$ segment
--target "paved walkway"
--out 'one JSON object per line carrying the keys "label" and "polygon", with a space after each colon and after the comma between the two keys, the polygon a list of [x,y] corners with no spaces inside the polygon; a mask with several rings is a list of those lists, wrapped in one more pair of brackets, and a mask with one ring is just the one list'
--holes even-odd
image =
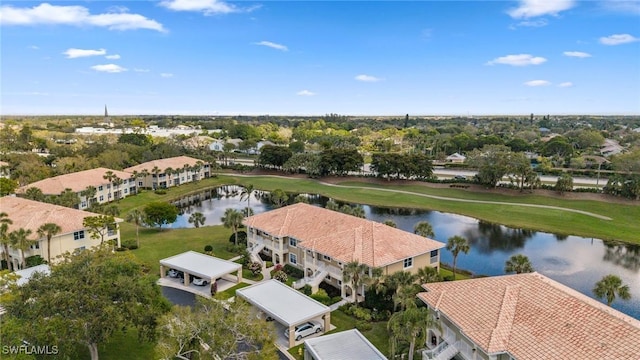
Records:
{"label": "paved walkway", "polygon": [[[380,188],[374,187],[345,185],[333,184],[312,179],[308,179],[326,186],[350,189],[359,189],[379,191],[410,195],[446,201],[473,203],[499,205],[538,208],[549,209],[561,211],[577,213],[588,216],[604,220],[612,220],[612,218],[602,215],[586,211],[555,206],[547,205],[534,204],[511,202],[489,201],[446,197],[401,190]],[[290,177],[275,175],[255,175],[233,174],[229,176],[248,177],[270,177],[286,179],[291,179]]]}

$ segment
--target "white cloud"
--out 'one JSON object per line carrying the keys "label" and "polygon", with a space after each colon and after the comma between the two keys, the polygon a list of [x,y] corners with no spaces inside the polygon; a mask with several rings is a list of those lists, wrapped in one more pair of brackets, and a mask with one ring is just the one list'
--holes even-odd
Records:
{"label": "white cloud", "polygon": [[68,59],[86,57],[97,56],[101,56],[106,54],[106,50],[104,49],[93,50],[91,49],[84,49],[70,48],[63,52],[63,53]]}
{"label": "white cloud", "polygon": [[606,45],[617,45],[635,42],[640,40],[640,39],[633,36],[629,34],[615,34],[605,37],[601,37],[599,40],[600,43]]}
{"label": "white cloud", "polygon": [[122,57],[118,54],[114,54],[110,55],[106,55],[105,58],[108,59],[116,60],[121,58]]}
{"label": "white cloud", "polygon": [[356,80],[364,82],[377,82],[381,80],[381,79],[374,76],[364,74],[360,74],[355,77],[355,81]]}
{"label": "white cloud", "polygon": [[250,12],[258,8],[260,6],[254,6],[246,8],[241,8],[223,1],[215,0],[165,0],[160,2],[160,5],[168,9],[175,11],[185,11],[202,12],[206,15],[219,14],[225,14],[241,12]]}
{"label": "white cloud", "polygon": [[568,87],[572,87],[573,85],[573,83],[571,82],[563,82],[559,84],[558,83],[558,87],[564,88]]}
{"label": "white cloud", "polygon": [[284,45],[268,41],[263,41],[259,42],[253,44],[255,45],[264,46],[279,50],[284,51],[288,51],[288,47]]}
{"label": "white cloud", "polygon": [[316,95],[315,93],[305,89],[306,90],[302,90],[298,92],[297,91],[297,95],[302,96],[312,96]]}
{"label": "white cloud", "polygon": [[551,84],[549,81],[543,80],[534,80],[526,82],[525,81],[524,85],[532,87],[547,86]]}
{"label": "white cloud", "polygon": [[621,0],[605,0],[600,2],[600,6],[606,10],[614,12],[627,13],[638,15],[640,15],[640,2],[636,0],[637,1]]}
{"label": "white cloud", "polygon": [[504,64],[504,65],[519,66],[538,65],[543,63],[547,61],[547,59],[540,57],[535,57],[529,54],[519,54],[515,55],[509,55],[501,57],[496,58],[486,63],[487,65]]}
{"label": "white cloud", "polygon": [[86,7],[80,6],[65,6],[53,5],[45,3],[29,8],[22,8],[6,5],[0,7],[0,24],[5,25],[37,25],[41,24],[58,25],[89,26],[105,27],[110,30],[122,30],[145,29],[160,31],[165,32],[163,25],[156,21],[137,14],[118,12],[114,12],[92,15]]}
{"label": "white cloud", "polygon": [[522,21],[516,24],[515,27],[543,27],[547,25],[548,25],[548,21],[545,19],[538,19],[534,20],[528,20]]}
{"label": "white cloud", "polygon": [[118,73],[122,72],[127,71],[127,69],[115,64],[105,64],[103,65],[96,65],[91,67],[91,70],[92,69],[99,72]]}
{"label": "white cloud", "polygon": [[39,47],[35,45],[32,45],[28,47],[33,50],[37,50],[41,49]]}
{"label": "white cloud", "polygon": [[133,71],[135,72],[139,72],[144,73],[151,72],[149,71],[151,70],[147,69],[134,68]]}
{"label": "white cloud", "polygon": [[591,57],[592,55],[588,53],[576,51],[567,51],[563,52],[564,57],[565,56],[571,57],[586,58]]}
{"label": "white cloud", "polygon": [[164,78],[170,78],[174,76],[172,73],[161,73],[160,76]]}
{"label": "white cloud", "polygon": [[529,18],[547,15],[557,16],[561,11],[567,10],[575,6],[576,1],[572,0],[520,0],[517,8],[512,9],[507,12],[512,18]]}

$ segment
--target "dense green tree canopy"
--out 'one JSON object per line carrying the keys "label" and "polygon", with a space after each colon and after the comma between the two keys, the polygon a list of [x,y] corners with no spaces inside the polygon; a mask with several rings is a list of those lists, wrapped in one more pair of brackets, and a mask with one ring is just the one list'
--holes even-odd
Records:
{"label": "dense green tree canopy", "polygon": [[143,210],[146,217],[145,221],[148,225],[152,226],[156,226],[160,229],[162,229],[162,226],[168,224],[175,222],[177,218],[179,212],[176,206],[168,203],[162,202],[153,202],[146,205]]}

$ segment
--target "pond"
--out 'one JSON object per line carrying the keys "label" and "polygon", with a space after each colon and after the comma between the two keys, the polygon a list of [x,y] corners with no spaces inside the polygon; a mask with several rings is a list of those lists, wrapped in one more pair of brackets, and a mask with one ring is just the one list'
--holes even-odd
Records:
{"label": "pond", "polygon": [[[613,302],[613,307],[640,320],[640,245],[625,244],[575,236],[566,236],[514,228],[485,222],[470,217],[434,211],[397,208],[383,208],[364,205],[366,218],[375,221],[393,220],[400,229],[411,232],[418,221],[428,221],[433,227],[436,241],[446,242],[449,237],[460,235],[468,239],[472,250],[467,254],[459,254],[456,267],[478,274],[494,276],[504,274],[504,266],[509,257],[516,254],[524,254],[528,257],[537,271],[588,296],[593,297],[591,290],[597,281],[607,274],[616,274],[630,287],[632,299],[628,301],[617,300]],[[228,186],[209,190],[174,202],[182,209],[182,213],[171,227],[177,228],[192,227],[188,222],[188,218],[191,213],[200,212],[206,216],[205,225],[219,225],[225,209],[230,208],[241,210],[247,207],[247,200],[240,201],[240,187]],[[257,214],[274,208],[268,200],[268,194],[263,192],[255,192],[250,201],[253,212]],[[306,195],[311,204],[324,206],[329,199],[318,195]],[[440,258],[443,263],[452,264],[453,260],[450,252],[444,249]]]}

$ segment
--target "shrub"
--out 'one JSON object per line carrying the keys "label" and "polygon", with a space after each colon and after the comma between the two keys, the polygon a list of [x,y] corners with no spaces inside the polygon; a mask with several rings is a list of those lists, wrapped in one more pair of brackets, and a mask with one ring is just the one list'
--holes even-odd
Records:
{"label": "shrub", "polygon": [[212,245],[206,245],[204,248],[204,252],[207,253],[209,253],[213,251],[213,249]]}
{"label": "shrub", "polygon": [[163,195],[167,193],[167,191],[163,189],[157,189],[153,192],[158,195]]}
{"label": "shrub", "polygon": [[366,321],[371,321],[372,318],[371,311],[368,309],[360,307],[353,307],[352,312],[352,314],[356,319]]}
{"label": "shrub", "polygon": [[283,265],[281,264],[277,264],[274,268],[273,272],[274,271],[275,272],[284,270],[283,269]]}
{"label": "shrub", "polygon": [[277,271],[276,273],[275,271],[272,277],[273,278],[283,283],[286,283],[288,279],[288,275],[283,271]]}
{"label": "shrub", "polygon": [[324,289],[320,289],[315,293],[310,296],[310,297],[315,300],[326,305],[330,304],[331,302],[331,298],[329,297]]}
{"label": "shrub", "polygon": [[38,266],[36,265],[46,264],[47,262],[39,255],[34,255],[25,258],[25,262],[27,267]]}
{"label": "shrub", "polygon": [[253,261],[255,262],[249,262],[248,269],[254,274],[252,275],[256,275],[261,272],[262,268],[262,267],[261,263]]}
{"label": "shrub", "polygon": [[392,296],[395,290],[389,290],[381,292],[377,292],[373,290],[367,290],[365,293],[365,299],[362,305],[364,307],[371,310],[375,313],[387,311],[393,311],[393,303]]}
{"label": "shrub", "polygon": [[123,247],[118,247],[114,250],[120,252],[128,250],[127,248]]}
{"label": "shrub", "polygon": [[268,269],[269,268],[273,266],[273,262],[269,261],[266,261],[265,265]]}
{"label": "shrub", "polygon": [[304,271],[293,266],[289,264],[286,264],[283,269],[285,273],[290,276],[296,278],[300,279],[304,277]]}
{"label": "shrub", "polygon": [[357,321],[355,325],[355,326],[358,330],[362,332],[371,330],[372,329],[372,325],[371,322],[365,321]]}
{"label": "shrub", "polygon": [[[247,235],[246,231],[238,231],[237,236],[238,234],[238,246],[242,245],[246,247],[247,243]],[[229,242],[235,244],[235,234],[232,233],[229,238]]]}
{"label": "shrub", "polygon": [[312,294],[312,287],[308,284],[306,284],[299,290],[303,293],[308,296]]}

